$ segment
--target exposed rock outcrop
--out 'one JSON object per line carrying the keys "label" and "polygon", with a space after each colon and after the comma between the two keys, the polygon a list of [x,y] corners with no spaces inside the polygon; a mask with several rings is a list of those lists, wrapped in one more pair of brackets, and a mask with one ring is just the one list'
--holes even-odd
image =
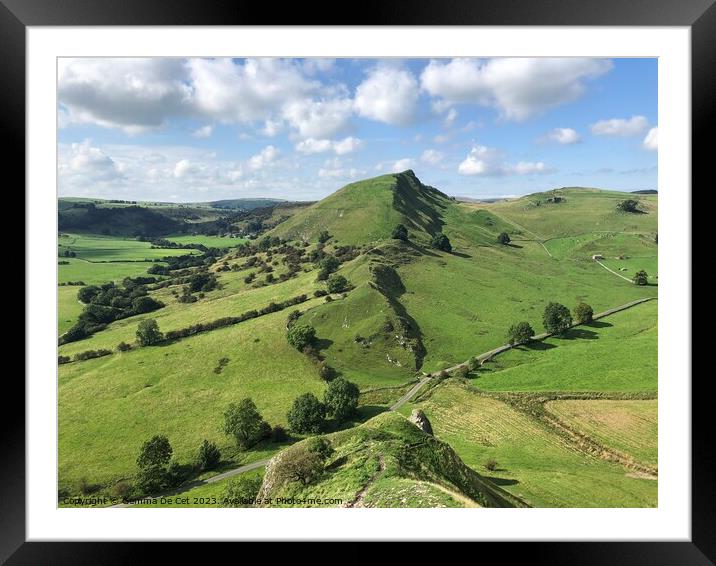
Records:
{"label": "exposed rock outcrop", "polygon": [[424,413],[421,409],[413,409],[409,421],[417,426],[419,429],[428,434],[433,435],[432,427],[428,419]]}

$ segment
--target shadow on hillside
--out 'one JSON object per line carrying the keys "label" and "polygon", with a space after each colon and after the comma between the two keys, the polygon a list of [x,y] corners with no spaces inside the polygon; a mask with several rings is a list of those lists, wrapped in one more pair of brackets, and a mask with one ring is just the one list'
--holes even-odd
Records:
{"label": "shadow on hillside", "polygon": [[507,486],[519,484],[519,481],[513,479],[494,477],[489,477],[489,475],[486,479],[495,484],[499,486]]}
{"label": "shadow on hillside", "polygon": [[572,328],[563,334],[559,336],[559,338],[568,340],[585,339],[591,340],[600,338],[597,333],[583,328]]}
{"label": "shadow on hillside", "polygon": [[421,254],[433,257],[440,257],[438,254],[431,251],[427,248],[418,245],[409,240],[404,242],[408,247]]}
{"label": "shadow on hillside", "polygon": [[315,342],[315,346],[318,351],[326,350],[334,343],[332,340],[325,338],[316,338]]}
{"label": "shadow on hillside", "polygon": [[356,416],[355,420],[361,422],[366,421],[376,416],[389,410],[388,406],[378,405],[361,405],[356,411]]}
{"label": "shadow on hillside", "polygon": [[532,341],[520,346],[515,348],[520,350],[527,349],[535,351],[544,351],[558,347],[556,345],[544,342],[545,341]]}
{"label": "shadow on hillside", "polygon": [[516,248],[518,249],[522,249],[523,247],[523,246],[512,243],[506,243],[508,244],[504,244],[508,247]]}
{"label": "shadow on hillside", "polygon": [[593,328],[606,328],[611,327],[614,325],[613,324],[599,320],[594,320],[586,325]]}
{"label": "shadow on hillside", "polygon": [[452,251],[452,255],[463,258],[471,258],[472,256],[462,252]]}

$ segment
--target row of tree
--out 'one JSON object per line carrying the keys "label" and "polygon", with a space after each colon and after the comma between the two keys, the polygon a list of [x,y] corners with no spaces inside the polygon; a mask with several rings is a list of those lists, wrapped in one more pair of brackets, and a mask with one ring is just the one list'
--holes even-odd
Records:
{"label": "row of tree", "polygon": [[[546,305],[543,315],[543,326],[551,334],[561,334],[570,328],[574,323],[579,324],[587,324],[592,322],[593,318],[593,310],[591,306],[583,302],[576,305],[571,313],[567,307],[557,302],[551,302]],[[534,330],[528,322],[523,321],[510,326],[507,332],[507,337],[509,345],[523,344],[529,341],[535,334]]]}

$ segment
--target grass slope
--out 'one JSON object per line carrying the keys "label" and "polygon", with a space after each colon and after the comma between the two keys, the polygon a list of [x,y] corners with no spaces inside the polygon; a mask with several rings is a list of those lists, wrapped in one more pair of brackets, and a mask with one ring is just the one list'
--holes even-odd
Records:
{"label": "grass slope", "polygon": [[[415,405],[425,412],[431,423],[436,436],[450,445],[466,464],[479,471],[500,487],[535,507],[654,507],[657,501],[657,481],[629,477],[624,468],[577,451],[558,436],[533,419],[498,400],[482,396],[449,381],[434,389],[433,393],[424,401]],[[490,459],[496,460],[497,467],[492,473],[485,470],[485,463]],[[409,413],[413,405],[401,407],[402,412]]]}

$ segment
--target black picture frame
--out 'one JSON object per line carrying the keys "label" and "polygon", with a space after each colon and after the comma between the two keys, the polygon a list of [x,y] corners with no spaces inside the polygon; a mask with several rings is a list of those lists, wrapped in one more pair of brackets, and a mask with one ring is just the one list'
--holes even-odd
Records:
{"label": "black picture frame", "polygon": [[[256,25],[441,25],[686,26],[691,28],[692,68],[692,184],[707,184],[712,148],[716,83],[716,0],[448,0],[438,3],[427,0],[364,0],[348,11],[343,3],[276,4],[203,0],[121,0],[0,0],[0,111],[5,141],[5,161],[16,174],[17,184],[26,182],[23,155],[25,144],[25,35],[27,26]],[[716,473],[711,446],[709,381],[705,374],[692,381],[692,494],[692,533],[690,542],[483,543],[473,559],[482,561],[497,553],[511,562],[562,564],[704,565],[716,562],[716,500],[712,483]],[[1,413],[3,438],[0,477],[0,559],[10,564],[107,564],[187,558],[187,544],[25,542],[25,445],[24,384],[8,372],[5,379],[6,403]],[[691,358],[683,366],[691,373]]]}

